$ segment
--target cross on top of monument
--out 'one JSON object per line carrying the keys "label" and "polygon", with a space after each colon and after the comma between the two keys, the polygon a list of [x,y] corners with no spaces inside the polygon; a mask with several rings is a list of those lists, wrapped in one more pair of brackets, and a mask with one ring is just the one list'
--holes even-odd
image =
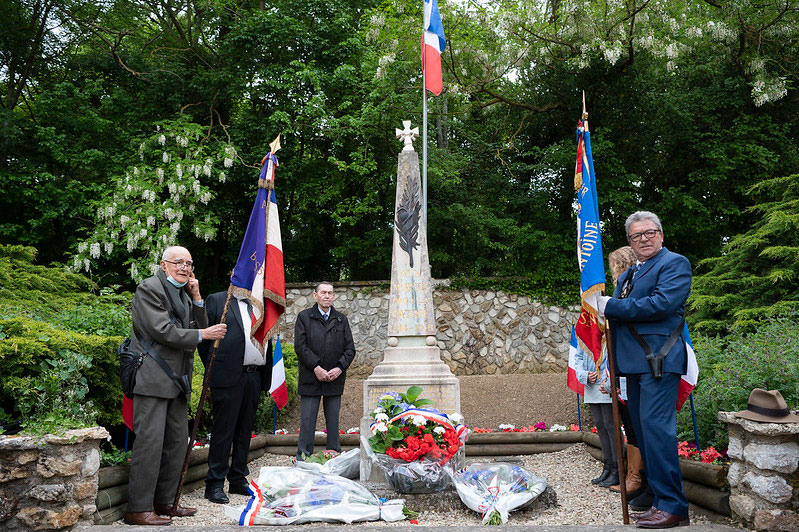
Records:
{"label": "cross on top of monument", "polygon": [[419,131],[418,126],[412,129],[410,128],[411,122],[410,120],[404,120],[403,123],[404,129],[396,128],[396,137],[404,142],[404,146],[403,151],[414,151],[412,142],[419,136]]}

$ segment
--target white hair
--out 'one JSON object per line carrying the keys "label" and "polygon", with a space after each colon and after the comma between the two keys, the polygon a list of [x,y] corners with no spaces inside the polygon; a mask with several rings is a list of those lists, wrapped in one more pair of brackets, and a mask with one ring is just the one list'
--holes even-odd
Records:
{"label": "white hair", "polygon": [[166,261],[170,259],[173,255],[174,250],[179,249],[186,249],[181,246],[169,246],[163,251],[161,259],[162,261]]}
{"label": "white hair", "polygon": [[647,221],[652,221],[656,225],[658,230],[662,233],[663,232],[661,223],[657,215],[649,211],[637,211],[628,217],[625,223],[625,233],[629,236],[629,229],[632,223]]}

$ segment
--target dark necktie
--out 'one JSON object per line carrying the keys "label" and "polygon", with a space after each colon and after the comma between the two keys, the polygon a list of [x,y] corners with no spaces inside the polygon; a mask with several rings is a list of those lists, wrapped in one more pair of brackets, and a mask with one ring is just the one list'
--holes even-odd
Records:
{"label": "dark necktie", "polygon": [[326,322],[328,321],[329,316],[326,312],[324,315],[323,313],[323,317]]}
{"label": "dark necktie", "polygon": [[632,272],[627,280],[625,285],[619,298],[626,298],[629,294],[632,289],[635,276],[641,264],[637,264],[632,268]]}

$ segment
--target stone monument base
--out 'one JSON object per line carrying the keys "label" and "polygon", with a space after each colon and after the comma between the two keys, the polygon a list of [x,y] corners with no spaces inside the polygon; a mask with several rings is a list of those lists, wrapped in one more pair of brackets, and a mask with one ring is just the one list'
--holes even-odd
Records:
{"label": "stone monument base", "polygon": [[[371,376],[364,381],[364,413],[360,425],[360,433],[367,438],[371,435],[370,426],[372,419],[369,414],[375,409],[380,396],[387,392],[405,393],[409,387],[416,385],[422,388],[421,397],[432,401],[434,407],[447,414],[460,413],[460,387],[459,380],[451,372],[449,368],[440,358],[440,351],[437,346],[421,345],[402,345],[394,347],[386,347],[384,360],[376,366]],[[371,475],[366,475],[365,461],[367,459],[363,448],[361,454],[361,480],[385,483],[384,474],[376,467],[371,467]]]}

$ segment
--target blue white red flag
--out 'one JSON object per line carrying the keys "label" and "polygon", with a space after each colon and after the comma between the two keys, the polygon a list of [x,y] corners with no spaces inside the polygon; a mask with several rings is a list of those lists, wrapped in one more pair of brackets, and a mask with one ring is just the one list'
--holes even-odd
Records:
{"label": "blue white red flag", "polygon": [[583,394],[583,385],[577,381],[575,371],[575,350],[581,350],[595,360],[598,374],[605,352],[605,319],[597,314],[597,297],[605,290],[605,272],[601,241],[596,184],[590,142],[590,134],[580,121],[577,128],[577,156],[574,183],[578,196],[577,217],[577,256],[581,280],[581,311],[572,335],[567,376],[567,385],[579,394]]}
{"label": "blue white red flag", "polygon": [[425,89],[430,91],[437,95],[441,94],[443,86],[441,63],[441,56],[446,46],[446,41],[439,11],[436,0],[424,0],[424,13],[423,17],[424,23],[421,55],[423,72],[425,77]]}
{"label": "blue white red flag", "polygon": [[[253,311],[251,333],[251,341],[263,354],[266,341],[277,332],[278,319],[285,311],[285,275],[281,235],[274,183],[275,172],[278,162],[274,154],[270,152],[264,157],[258,183],[258,191],[237,261],[231,277],[231,283],[234,293],[248,297],[252,305]],[[276,372],[286,378],[283,371],[275,372],[274,365],[274,353],[277,349],[273,352],[273,388]],[[283,359],[281,355],[279,362],[282,370]]]}
{"label": "blue white red flag", "polygon": [[698,365],[695,353],[691,341],[687,323],[684,327],[683,337],[685,341],[685,345],[687,354],[687,371],[685,375],[682,375],[678,388],[678,395],[676,409],[679,411],[692,392],[698,380]]}
{"label": "blue white red flag", "polygon": [[272,377],[269,392],[279,410],[288,404],[288,397],[282,348],[279,336],[276,339],[273,351],[272,372]]}

